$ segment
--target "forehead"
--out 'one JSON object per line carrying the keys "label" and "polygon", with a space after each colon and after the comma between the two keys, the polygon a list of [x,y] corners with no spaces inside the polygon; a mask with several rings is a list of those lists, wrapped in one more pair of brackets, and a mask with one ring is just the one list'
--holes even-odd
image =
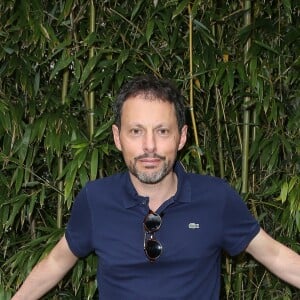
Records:
{"label": "forehead", "polygon": [[125,122],[134,122],[134,121],[143,123],[144,122],[168,122],[177,122],[174,104],[170,102],[156,98],[152,96],[146,95],[139,95],[132,97],[130,97],[125,101],[123,105],[121,119],[121,123]]}

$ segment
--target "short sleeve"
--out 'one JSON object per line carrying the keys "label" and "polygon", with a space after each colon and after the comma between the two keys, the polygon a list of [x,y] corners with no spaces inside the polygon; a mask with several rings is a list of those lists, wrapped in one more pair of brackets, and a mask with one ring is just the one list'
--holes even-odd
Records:
{"label": "short sleeve", "polygon": [[66,239],[71,250],[77,257],[84,257],[93,251],[92,234],[92,222],[90,209],[87,194],[87,187],[85,186],[80,192],[76,198],[73,205],[70,218],[67,224],[66,233],[65,232]]}
{"label": "short sleeve", "polygon": [[253,216],[247,207],[245,203],[236,191],[226,184],[225,186],[226,192],[226,200],[224,209],[223,220],[224,227],[223,228],[223,248],[229,255],[234,256],[242,252],[248,245],[254,237],[259,233],[260,227],[257,221]]}

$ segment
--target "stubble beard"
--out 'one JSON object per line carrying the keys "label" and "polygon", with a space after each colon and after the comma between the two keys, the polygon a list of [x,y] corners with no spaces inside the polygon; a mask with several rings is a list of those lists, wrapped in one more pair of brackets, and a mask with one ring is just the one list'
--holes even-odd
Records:
{"label": "stubble beard", "polygon": [[164,157],[160,156],[156,154],[156,155],[150,157],[160,158],[163,162],[163,166],[157,171],[155,171],[151,172],[151,168],[149,168],[149,172],[143,172],[138,170],[137,167],[137,161],[142,158],[146,158],[151,156],[149,155],[143,155],[138,157],[134,159],[134,161],[129,164],[128,168],[131,174],[135,176],[137,179],[143,183],[148,184],[155,184],[161,181],[172,171],[173,165],[173,164]]}

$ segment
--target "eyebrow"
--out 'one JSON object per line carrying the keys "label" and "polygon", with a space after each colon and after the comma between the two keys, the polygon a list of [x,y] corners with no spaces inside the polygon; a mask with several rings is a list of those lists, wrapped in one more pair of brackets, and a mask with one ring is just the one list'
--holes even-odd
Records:
{"label": "eyebrow", "polygon": [[[133,123],[129,124],[129,126],[133,126],[141,128],[145,128],[145,126],[139,123]],[[164,127],[169,127],[167,124],[161,123],[157,125],[153,128],[156,129]]]}

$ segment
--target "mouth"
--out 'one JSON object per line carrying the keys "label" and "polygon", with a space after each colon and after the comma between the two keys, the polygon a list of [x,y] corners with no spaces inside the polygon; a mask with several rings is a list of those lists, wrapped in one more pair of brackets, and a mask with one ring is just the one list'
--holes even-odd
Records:
{"label": "mouth", "polygon": [[157,166],[159,163],[160,165],[161,159],[157,158],[145,158],[137,160],[142,163],[146,168],[153,168]]}
{"label": "mouth", "polygon": [[139,162],[146,168],[154,168],[158,166],[165,158],[157,155],[151,156],[147,155],[143,155],[141,156],[136,158],[136,163],[137,161]]}

